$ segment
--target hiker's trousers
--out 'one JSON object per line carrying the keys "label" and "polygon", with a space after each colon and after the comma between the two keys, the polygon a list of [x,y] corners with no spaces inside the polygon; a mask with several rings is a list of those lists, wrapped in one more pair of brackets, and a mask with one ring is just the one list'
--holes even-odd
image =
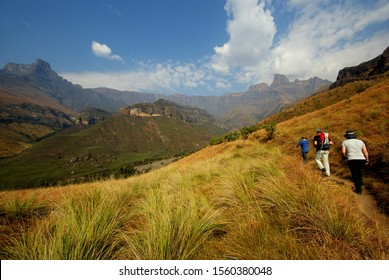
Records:
{"label": "hiker's trousers", "polygon": [[330,176],[330,172],[329,159],[328,161],[329,155],[329,150],[317,150],[315,156],[315,160],[319,169],[321,170],[325,169],[325,174],[328,176]]}
{"label": "hiker's trousers", "polygon": [[362,174],[362,169],[365,165],[366,161],[364,160],[348,160],[347,162],[351,173],[355,188],[356,193],[357,192],[361,192],[362,190],[363,183]]}

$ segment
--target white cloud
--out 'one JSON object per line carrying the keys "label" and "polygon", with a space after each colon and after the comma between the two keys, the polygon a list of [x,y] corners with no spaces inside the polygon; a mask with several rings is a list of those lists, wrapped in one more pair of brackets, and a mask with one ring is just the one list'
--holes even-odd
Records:
{"label": "white cloud", "polygon": [[112,54],[112,52],[110,48],[105,44],[102,44],[96,41],[92,41],[91,47],[93,52],[96,56],[112,60],[123,62],[123,60],[120,56],[116,54]]}
{"label": "white cloud", "polygon": [[114,6],[111,5],[107,3],[103,4],[107,7],[109,12],[114,16],[122,17],[120,10]]}
{"label": "white cloud", "polygon": [[[333,81],[335,80],[339,70],[347,66],[352,66],[376,57],[388,46],[388,38],[389,4],[387,0],[380,0],[366,8],[364,1],[302,0],[226,0],[225,10],[228,17],[226,28],[229,38],[226,42],[214,47],[214,52],[211,57],[207,57],[195,63],[169,61],[160,63],[139,62],[136,70],[108,73],[96,72],[74,73],[63,73],[62,77],[86,87],[108,87],[120,90],[128,90],[150,92],[195,94],[223,94],[231,91],[246,90],[249,85],[264,82],[270,84],[275,73],[286,74],[292,82],[295,79],[307,79],[315,76]],[[107,45],[92,41],[92,50],[96,56],[112,60],[123,61],[121,57],[113,53]],[[290,20],[283,34],[277,34],[277,42],[273,41],[277,31],[276,25],[281,15],[283,20]],[[275,7],[282,9],[282,13],[276,12]],[[380,23],[382,29],[372,27]]]}
{"label": "white cloud", "polygon": [[287,0],[287,6],[290,8],[299,8],[297,9],[306,8],[312,5],[316,5],[320,3],[328,2],[328,0]]}
{"label": "white cloud", "polygon": [[267,55],[272,44],[276,29],[273,19],[269,10],[265,9],[265,2],[261,1],[259,4],[257,0],[228,0],[225,8],[230,18],[227,24],[227,31],[229,35],[229,41],[220,47],[218,46],[214,48],[215,54],[212,65],[213,69],[218,72],[228,73],[231,68],[251,66],[259,63],[261,59]]}
{"label": "white cloud", "polygon": [[248,85],[262,82],[271,83],[274,73],[286,74],[291,80],[296,78],[305,79],[316,76],[334,81],[339,70],[346,66],[355,65],[372,58],[370,54],[374,53],[374,57],[381,53],[388,45],[387,36],[387,31],[360,35],[374,24],[387,22],[389,18],[389,3],[385,1],[380,1],[367,9],[361,2],[322,0],[318,1],[306,0],[290,0],[286,3],[291,20],[285,34],[280,34],[276,46],[273,41],[276,30],[274,23],[279,19],[275,19],[271,13],[271,7],[267,8],[264,0],[259,2],[255,0],[227,0],[226,10],[230,18],[227,24],[227,31],[230,36],[229,40],[221,47],[216,47],[212,65],[214,70],[232,76],[237,82]]}
{"label": "white cloud", "polygon": [[384,33],[379,36],[375,34],[369,34],[370,38],[361,39],[358,36],[364,29],[379,21],[381,22],[389,19],[389,13],[383,13],[382,10],[387,11],[389,4],[379,5],[368,11],[363,6],[357,5],[345,5],[350,3],[346,1],[343,5],[335,5],[330,3],[324,7],[322,2],[316,5],[311,4],[311,7],[300,14],[296,21],[291,24],[289,33],[272,49],[273,71],[276,73],[282,73],[297,78],[308,78],[315,75],[324,78],[335,80],[338,72],[342,67],[358,64],[362,62],[373,52],[375,57],[382,52],[388,44]]}
{"label": "white cloud", "polygon": [[360,11],[360,16],[357,21],[354,27],[360,30],[367,26],[371,24],[383,22],[389,19],[389,2],[386,1],[381,4],[379,4],[372,10],[367,10],[369,11],[364,10]]}
{"label": "white cloud", "polygon": [[175,63],[169,62],[165,63],[149,64],[141,62],[137,71],[133,71],[113,72],[109,73],[95,72],[73,73],[61,73],[60,75],[74,83],[79,84],[87,88],[104,87],[113,88],[119,90],[125,90],[149,92],[159,92],[168,94],[177,93],[185,93],[179,90],[185,88],[188,90],[193,89],[201,95],[200,88],[205,87],[213,78],[206,67],[191,63]]}

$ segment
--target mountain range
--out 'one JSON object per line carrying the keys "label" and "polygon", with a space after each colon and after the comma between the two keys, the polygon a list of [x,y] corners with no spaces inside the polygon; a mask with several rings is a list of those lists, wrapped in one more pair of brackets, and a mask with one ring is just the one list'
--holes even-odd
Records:
{"label": "mountain range", "polygon": [[118,112],[121,108],[138,103],[152,103],[160,99],[164,99],[183,105],[200,108],[206,111],[215,118],[220,125],[230,129],[254,124],[259,121],[300,99],[310,96],[318,90],[328,86],[335,87],[357,79],[367,78],[387,71],[389,52],[388,47],[382,54],[371,60],[352,67],[347,67],[339,71],[337,79],[334,83],[315,77],[305,80],[296,80],[292,83],[285,75],[275,74],[273,82],[269,85],[262,83],[250,86],[246,92],[227,93],[220,96],[189,96],[181,94],[169,95],[146,93],[130,91],[122,91],[106,88],[85,89],[64,79],[51,69],[50,64],[40,59],[31,64],[22,64],[8,63],[0,72],[0,106],[7,104],[18,104],[25,103],[49,107],[73,116],[90,107],[98,108],[108,112]]}
{"label": "mountain range", "polygon": [[[127,91],[121,91],[105,88],[85,89],[64,79],[51,69],[50,64],[38,58],[33,64],[20,64],[8,63],[0,72],[0,87],[2,91],[1,99],[14,102],[28,102],[37,103],[71,113],[78,113],[90,107],[98,108],[110,112],[117,112],[123,107],[142,102],[152,103],[160,99],[168,100],[179,104],[203,109],[216,118],[219,123],[225,127],[230,129],[252,124],[277,111],[284,106],[301,98],[309,96],[316,90],[324,86],[328,86],[332,82],[315,77],[304,81],[296,80],[291,83],[285,75],[275,74],[273,83],[269,86],[264,83],[251,86],[246,92],[230,93],[220,96],[189,96],[181,94],[171,95],[156,94]],[[242,112],[241,117],[238,113],[232,122],[231,117],[237,111]]]}
{"label": "mountain range", "polygon": [[[330,82],[315,77],[305,81],[296,80],[291,83],[285,75],[275,74],[273,83],[269,86],[264,83],[250,86],[246,92],[230,93],[220,96],[188,96],[180,94],[172,95],[167,95],[127,91],[119,91],[107,88],[85,89],[64,79],[51,69],[50,64],[38,58],[33,64],[22,64],[8,63],[0,72],[0,157],[8,157],[19,153],[39,141],[77,122],[92,124],[97,120],[106,118],[101,115],[110,115],[130,106],[141,103],[153,103],[161,99],[167,100],[183,106],[195,107],[207,114],[220,126],[226,129],[232,129],[254,124],[267,116],[279,111],[284,107],[301,98],[308,96],[321,87],[329,86]],[[192,118],[197,118],[196,113]]]}
{"label": "mountain range", "polygon": [[[317,102],[313,93],[317,89],[328,87],[329,83],[318,78],[291,82],[283,75],[275,75],[273,83],[269,86],[263,83],[251,86],[244,93],[231,93],[220,96],[194,96],[174,95],[170,96],[131,92],[122,92],[104,88],[92,89],[84,89],[63,79],[53,71],[48,63],[40,60],[30,65],[8,64],[0,73],[0,149],[2,157],[17,156],[1,161],[2,171],[0,175],[4,187],[25,187],[55,183],[62,180],[72,180],[90,177],[96,178],[119,173],[124,175],[133,172],[135,166],[160,159],[172,158],[196,151],[204,147],[212,136],[220,135],[225,132],[220,125],[223,121],[231,127],[239,127],[249,119],[253,112],[264,115],[280,112],[276,117],[277,122],[289,117],[294,113],[285,107],[299,100],[304,100],[304,96],[311,92],[312,106],[304,106],[312,110],[318,109],[321,102],[331,101],[334,96]],[[338,87],[356,79],[371,79],[388,69],[387,49],[382,55],[372,61],[339,72],[338,79],[331,87]],[[352,80],[348,73],[354,73]],[[258,116],[255,122],[261,121]]]}

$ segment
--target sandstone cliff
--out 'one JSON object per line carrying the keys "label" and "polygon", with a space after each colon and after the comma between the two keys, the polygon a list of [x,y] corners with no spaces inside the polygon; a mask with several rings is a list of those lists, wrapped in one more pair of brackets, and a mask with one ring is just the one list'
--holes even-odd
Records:
{"label": "sandstone cliff", "polygon": [[121,109],[122,114],[128,114],[133,116],[142,117],[158,117],[160,116],[171,117],[178,120],[190,123],[209,123],[211,124],[215,122],[213,118],[205,111],[200,109],[188,106],[184,106],[162,99],[161,99],[153,103],[140,103],[129,106]]}
{"label": "sandstone cliff", "polygon": [[349,82],[364,79],[370,79],[385,73],[389,71],[389,46],[382,54],[371,60],[360,64],[357,66],[343,68],[338,74],[337,79],[330,87],[331,88],[338,87],[336,86],[341,86]]}

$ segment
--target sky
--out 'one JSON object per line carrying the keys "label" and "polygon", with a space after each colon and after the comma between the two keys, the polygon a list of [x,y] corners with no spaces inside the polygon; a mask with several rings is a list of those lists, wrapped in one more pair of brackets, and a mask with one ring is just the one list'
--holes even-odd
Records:
{"label": "sky", "polygon": [[50,63],[52,69],[66,79],[85,88],[107,87],[119,90],[169,94],[202,95],[221,95],[226,93],[246,91],[250,85],[261,83],[271,84],[274,74],[285,74],[291,82],[296,79],[305,80],[314,77],[335,81],[338,73],[342,68],[356,65],[380,55],[389,45],[389,0],[159,0],[0,0],[0,69],[8,63],[31,64],[38,58]]}

